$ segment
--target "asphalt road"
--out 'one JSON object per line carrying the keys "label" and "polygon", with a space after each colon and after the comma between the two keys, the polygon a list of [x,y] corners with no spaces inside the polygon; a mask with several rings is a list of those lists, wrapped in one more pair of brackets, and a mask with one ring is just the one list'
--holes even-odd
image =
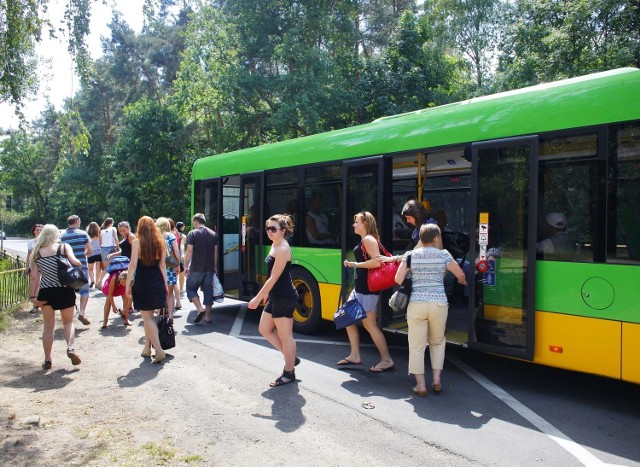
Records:
{"label": "asphalt road", "polygon": [[[413,397],[410,390],[415,381],[407,373],[408,350],[405,336],[388,336],[396,371],[383,374],[369,373],[368,367],[378,362],[377,352],[363,330],[363,364],[345,368],[334,363],[349,353],[346,333],[329,329],[317,336],[297,335],[298,355],[304,360],[297,372],[301,392],[306,388],[342,404],[360,407],[366,400],[376,407],[365,411],[370,416],[427,444],[440,446],[464,458],[486,465],[640,465],[640,387],[618,381],[544,367],[478,353],[455,346],[448,346],[441,395],[430,394],[425,398]],[[242,359],[253,359],[257,347],[265,347],[273,356],[276,368],[282,359],[257,332],[259,313],[248,310],[238,302],[227,299],[223,305],[215,305],[214,326],[194,325],[195,310],[175,320],[179,335],[195,339],[205,345],[218,346],[215,335],[221,333],[234,338],[225,342],[225,349],[231,356]]]}
{"label": "asphalt road", "polygon": [[[332,410],[315,413],[311,403],[304,407],[305,417],[328,417],[336,427],[341,426],[345,406],[358,411],[374,423],[387,428],[413,446],[435,447],[448,454],[448,463],[459,465],[542,466],[617,465],[640,466],[640,386],[594,376],[544,367],[479,353],[453,346],[447,348],[442,394],[419,398],[412,395],[413,378],[407,374],[408,350],[405,336],[387,335],[395,365],[395,371],[382,374],[369,373],[368,367],[378,362],[377,352],[363,330],[363,365],[336,367],[335,362],[348,354],[348,342],[344,331],[337,331],[329,324],[326,331],[314,336],[296,335],[298,354],[303,361],[296,371],[298,392],[312,394],[329,403]],[[193,324],[196,312],[184,301],[184,309],[174,320],[178,339],[190,339],[225,355],[231,360],[248,362],[276,373],[282,364],[282,358],[257,332],[259,312],[250,311],[240,302],[225,298],[224,303],[214,305],[213,325]],[[26,240],[6,240],[5,249],[19,252],[23,241],[26,251]],[[406,459],[398,459],[397,465],[407,465]],[[322,433],[317,434],[321,444]]]}

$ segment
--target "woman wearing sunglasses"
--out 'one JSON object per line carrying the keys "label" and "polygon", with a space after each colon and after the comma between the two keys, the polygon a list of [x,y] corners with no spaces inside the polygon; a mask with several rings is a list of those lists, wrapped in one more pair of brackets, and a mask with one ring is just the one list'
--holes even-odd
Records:
{"label": "woman wearing sunglasses", "polygon": [[268,278],[259,292],[248,304],[248,309],[255,309],[267,298],[267,302],[262,313],[259,325],[259,332],[264,337],[278,350],[284,355],[285,363],[283,374],[271,383],[271,387],[277,387],[295,381],[295,366],[300,362],[296,355],[296,343],[293,337],[293,313],[298,301],[298,294],[293,284],[290,273],[292,257],[290,247],[286,238],[293,234],[293,225],[291,217],[286,214],[277,214],[270,217],[266,222],[266,232],[273,245],[265,260],[268,274]]}

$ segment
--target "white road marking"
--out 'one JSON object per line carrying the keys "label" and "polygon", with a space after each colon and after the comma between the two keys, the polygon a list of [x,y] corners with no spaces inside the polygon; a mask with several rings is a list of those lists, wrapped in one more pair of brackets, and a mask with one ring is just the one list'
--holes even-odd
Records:
{"label": "white road marking", "polygon": [[609,465],[600,460],[579,444],[575,442],[550,423],[534,412],[487,378],[456,358],[448,355],[446,359],[463,371],[487,390],[536,427],[542,432],[579,460],[584,466],[602,466]]}

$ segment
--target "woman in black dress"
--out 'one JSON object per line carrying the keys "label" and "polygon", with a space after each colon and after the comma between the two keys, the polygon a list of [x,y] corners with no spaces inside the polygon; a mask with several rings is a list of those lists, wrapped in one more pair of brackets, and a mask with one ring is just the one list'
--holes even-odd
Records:
{"label": "woman in black dress", "polygon": [[158,363],[166,358],[166,353],[162,350],[159,339],[157,326],[154,320],[154,311],[166,306],[168,290],[166,285],[167,281],[165,261],[165,254],[164,240],[152,218],[144,216],[139,219],[136,231],[137,237],[133,242],[131,260],[128,271],[126,285],[128,295],[132,295],[135,308],[140,310],[143,321],[146,338],[141,356],[146,358],[151,356],[151,345],[155,350],[154,363]]}
{"label": "woman in black dress", "polygon": [[293,224],[290,216],[285,214],[272,215],[265,224],[267,234],[272,243],[270,251],[265,260],[269,277],[259,292],[248,304],[248,309],[256,309],[264,299],[268,299],[267,303],[263,310],[259,326],[259,332],[278,350],[283,354],[285,362],[284,370],[281,376],[271,383],[271,387],[281,386],[295,381],[295,367],[300,361],[296,356],[296,343],[293,337],[293,314],[298,302],[298,294],[293,284],[290,272],[292,257],[290,247],[286,238],[293,234]]}

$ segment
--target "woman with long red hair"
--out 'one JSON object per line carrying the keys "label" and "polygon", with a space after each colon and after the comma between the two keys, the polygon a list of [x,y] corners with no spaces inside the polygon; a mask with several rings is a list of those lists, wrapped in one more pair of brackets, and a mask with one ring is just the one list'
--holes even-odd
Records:
{"label": "woman with long red hair", "polygon": [[165,307],[167,302],[167,279],[165,261],[166,250],[164,240],[153,219],[147,216],[143,216],[139,219],[136,230],[137,238],[133,241],[131,258],[126,281],[127,294],[133,297],[134,308],[139,309],[143,320],[146,339],[141,357],[151,357],[151,345],[155,350],[154,363],[158,363],[166,358],[166,353],[162,350],[159,339],[157,326],[154,320],[154,311]]}

